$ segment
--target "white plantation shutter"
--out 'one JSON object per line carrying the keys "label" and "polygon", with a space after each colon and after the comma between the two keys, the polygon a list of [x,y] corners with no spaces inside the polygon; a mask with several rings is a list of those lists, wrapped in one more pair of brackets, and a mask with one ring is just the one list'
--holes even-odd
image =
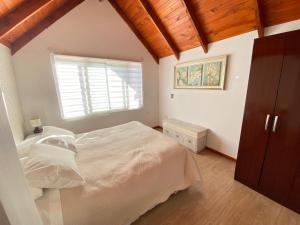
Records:
{"label": "white plantation shutter", "polygon": [[137,109],[142,107],[143,103],[142,82],[142,68],[141,63],[116,60],[99,59],[82,57],[77,57],[58,55],[54,55],[54,59],[55,75],[62,114],[64,119],[79,117],[98,112],[106,112]]}
{"label": "white plantation shutter", "polygon": [[85,115],[85,111],[84,102],[82,97],[82,93],[80,77],[80,68],[76,65],[60,64],[56,65],[57,82],[58,84],[60,97],[61,105],[63,105],[63,111],[64,115],[67,115],[67,117],[74,117],[81,116]]}
{"label": "white plantation shutter", "polygon": [[89,89],[90,104],[91,112],[103,112],[108,111],[110,110],[109,101],[109,96],[108,92],[107,79],[105,63],[101,65],[97,66],[91,66],[87,67],[87,75],[88,79]]}

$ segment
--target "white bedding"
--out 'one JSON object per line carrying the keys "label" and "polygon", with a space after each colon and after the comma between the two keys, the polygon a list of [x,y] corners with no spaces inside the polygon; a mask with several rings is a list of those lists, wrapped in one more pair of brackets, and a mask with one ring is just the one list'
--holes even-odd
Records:
{"label": "white bedding", "polygon": [[[82,186],[74,188],[60,190],[60,195],[62,214],[64,225],[126,225],[131,223],[144,213],[158,204],[167,200],[170,195],[179,190],[185,189],[194,183],[199,179],[199,171],[191,153],[184,147],[173,140],[154,130],[138,122],[131,122],[118,126],[99,130],[80,135],[76,141],[76,146],[78,150],[76,158],[80,173],[87,182]],[[50,205],[44,202],[51,201],[48,195],[47,195],[36,201],[39,209],[45,214]],[[50,224],[50,219],[44,216],[45,224]],[[52,213],[53,216],[58,213]],[[59,225],[56,221],[55,225]]]}

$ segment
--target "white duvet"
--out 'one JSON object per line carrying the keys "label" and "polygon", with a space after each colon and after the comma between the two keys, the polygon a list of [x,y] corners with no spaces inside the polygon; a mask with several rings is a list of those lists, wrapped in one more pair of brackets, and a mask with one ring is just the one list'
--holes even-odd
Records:
{"label": "white duvet", "polygon": [[[158,204],[167,200],[170,195],[179,190],[187,188],[199,179],[199,174],[197,166],[193,158],[193,153],[191,153],[184,147],[173,140],[154,130],[138,122],[131,122],[126,124],[99,130],[80,135],[77,140],[77,144],[78,152],[76,158],[81,175],[85,178],[86,182],[84,186],[73,188],[60,190],[60,196],[63,221],[64,225],[127,225],[131,223],[144,213]],[[45,218],[50,216],[45,216],[45,212],[51,209],[47,195],[36,202]],[[48,217],[48,223],[52,220]]]}

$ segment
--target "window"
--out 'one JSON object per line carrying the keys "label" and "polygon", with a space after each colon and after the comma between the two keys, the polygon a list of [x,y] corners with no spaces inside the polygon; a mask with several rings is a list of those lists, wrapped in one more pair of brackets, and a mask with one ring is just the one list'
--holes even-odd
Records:
{"label": "window", "polygon": [[91,114],[101,112],[108,112],[137,109],[142,107],[143,102],[142,85],[142,67],[141,63],[137,62],[103,59],[80,57],[57,55],[53,55],[56,85],[60,103],[61,110],[63,118],[67,119],[85,116]]}

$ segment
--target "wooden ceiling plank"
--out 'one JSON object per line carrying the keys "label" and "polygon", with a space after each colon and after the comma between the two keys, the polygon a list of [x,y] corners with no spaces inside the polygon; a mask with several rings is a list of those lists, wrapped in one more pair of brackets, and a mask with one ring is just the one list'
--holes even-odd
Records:
{"label": "wooden ceiling plank", "polygon": [[153,8],[152,7],[148,1],[149,0],[139,0],[140,3],[143,8],[148,14],[150,18],[161,34],[162,35],[169,46],[171,50],[177,59],[179,60],[180,55],[180,51],[173,39],[163,24]]}
{"label": "wooden ceiling plank", "polygon": [[258,34],[259,37],[263,37],[264,35],[264,27],[262,11],[262,4],[261,0],[254,0],[254,4],[256,16],[256,22]]}
{"label": "wooden ceiling plank", "polygon": [[78,5],[84,1],[85,0],[70,0],[72,1],[68,1],[65,3],[60,7],[41,21],[35,26],[27,31],[15,41],[12,44],[12,49],[11,47],[12,54],[16,53],[18,50],[24,46],[43,31],[46,29],[56,21],[62,17]]}
{"label": "wooden ceiling plank", "polygon": [[188,15],[189,15],[191,23],[194,28],[194,29],[197,33],[197,37],[205,53],[209,52],[208,51],[208,42],[206,37],[202,29],[202,26],[201,26],[196,14],[196,13],[193,6],[191,4],[190,0],[181,0],[186,9]]}
{"label": "wooden ceiling plank", "polygon": [[113,7],[116,11],[127,24],[136,36],[142,43],[144,46],[152,56],[157,63],[159,64],[159,58],[154,51],[150,45],[146,40],[135,26],[130,20],[127,16],[123,11],[116,1],[117,0],[108,0]]}
{"label": "wooden ceiling plank", "polygon": [[40,9],[47,5],[48,3],[52,1],[53,0],[36,0],[32,1],[26,1],[3,17],[0,21],[0,40],[7,33],[13,29],[18,25],[35,13]]}

